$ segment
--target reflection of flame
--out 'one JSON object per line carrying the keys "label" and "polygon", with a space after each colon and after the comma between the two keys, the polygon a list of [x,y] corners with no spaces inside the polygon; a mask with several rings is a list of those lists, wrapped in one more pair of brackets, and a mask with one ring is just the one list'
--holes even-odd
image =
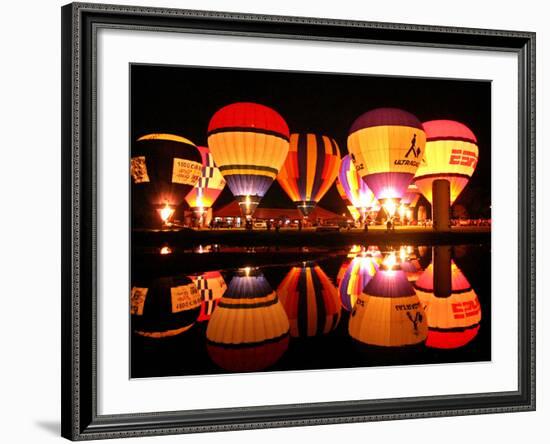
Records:
{"label": "reflection of flame", "polygon": [[251,267],[246,267],[242,270],[244,270],[246,276],[249,277],[250,275]]}
{"label": "reflection of flame", "polygon": [[384,259],[382,264],[385,268],[387,270],[392,270],[397,264],[397,260],[396,253],[394,252],[390,252]]}
{"label": "reflection of flame", "polygon": [[168,203],[165,203],[165,206],[161,209],[159,210],[160,216],[163,222],[166,224],[175,211]]}
{"label": "reflection of flame", "polygon": [[249,208],[251,204],[251,200],[249,195],[248,194],[245,198],[245,204],[248,210],[248,208]]}
{"label": "reflection of flame", "polygon": [[163,246],[160,250],[160,254],[162,255],[166,255],[171,254],[173,250],[168,246]]}

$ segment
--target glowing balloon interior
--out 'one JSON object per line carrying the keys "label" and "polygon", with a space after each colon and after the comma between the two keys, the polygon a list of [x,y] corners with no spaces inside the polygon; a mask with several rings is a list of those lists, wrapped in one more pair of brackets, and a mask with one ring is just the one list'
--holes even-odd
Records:
{"label": "glowing balloon interior", "polygon": [[339,171],[338,176],[339,183],[349,202],[364,216],[366,211],[374,205],[375,199],[373,192],[370,190],[365,181],[362,180],[350,156],[346,155],[342,160]]}
{"label": "glowing balloon interior", "polygon": [[337,176],[340,164],[340,151],[335,140],[327,136],[308,133],[306,134],[291,134],[289,153],[277,177],[278,182],[303,215],[307,216],[315,207],[332,185]]}
{"label": "glowing balloon interior", "polygon": [[177,207],[183,202],[185,197],[197,183],[200,177],[202,169],[201,154],[195,145],[189,139],[171,134],[149,134],[138,139],[132,145],[130,171],[132,182],[132,211],[139,225],[154,227],[168,222]]}
{"label": "glowing balloon interior", "polygon": [[243,216],[251,216],[259,203],[277,176],[287,156],[289,148],[289,131],[288,126],[282,117],[274,110],[266,106],[254,103],[240,102],[228,105],[218,110],[210,120],[208,128],[208,144],[215,162],[227,182],[228,186],[238,202]]}
{"label": "glowing balloon interior", "polygon": [[423,160],[415,175],[414,181],[418,188],[428,201],[432,204],[432,184],[435,179],[446,179],[450,182],[451,206],[466,186],[477,166],[479,152],[477,144],[477,138],[467,126],[459,122],[448,120],[435,120],[423,123],[426,133],[426,146]]}
{"label": "glowing balloon interior", "polygon": [[224,189],[226,182],[219,170],[216,166],[210,151],[207,147],[198,147],[202,161],[202,169],[200,177],[196,184],[186,196],[185,199],[191,209],[197,213],[200,217],[204,211],[212,207],[214,203]]}
{"label": "glowing balloon interior", "polygon": [[378,200],[382,202],[388,199],[398,200],[404,195],[409,184],[414,176],[423,157],[426,138],[422,124],[414,115],[406,111],[394,108],[379,108],[367,112],[357,118],[350,128],[348,139],[348,149],[359,174],[363,178]]}

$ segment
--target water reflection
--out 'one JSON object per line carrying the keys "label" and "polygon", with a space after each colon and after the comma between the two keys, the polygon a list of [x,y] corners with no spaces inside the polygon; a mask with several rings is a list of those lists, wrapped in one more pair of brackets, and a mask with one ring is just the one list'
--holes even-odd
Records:
{"label": "water reflection", "polygon": [[277,292],[290,321],[290,332],[292,337],[310,337],[329,333],[335,329],[340,321],[341,309],[336,288],[321,267],[312,263],[305,262],[299,267],[292,267],[279,286]]}
{"label": "water reflection", "polygon": [[132,328],[137,335],[156,339],[178,335],[190,329],[196,321],[200,311],[201,301],[199,293],[194,283],[186,276],[179,277],[165,277],[142,282],[137,281],[131,290],[130,308]]}
{"label": "water reflection", "polygon": [[226,292],[219,300],[216,308],[213,312],[206,331],[207,345],[207,351],[213,362],[223,369],[234,372],[255,371],[261,370],[274,364],[284,353],[288,347],[289,335],[289,321],[284,309],[275,293],[261,272],[257,269],[246,268],[238,271],[231,280]]}
{"label": "water reflection", "polygon": [[477,295],[464,275],[451,258],[449,247],[434,247],[433,261],[422,274],[415,284],[416,292],[422,303],[427,315],[429,331],[426,346],[441,349],[450,349],[463,347],[475,338],[479,331],[481,319],[481,306]]}
{"label": "water reflection", "polygon": [[378,263],[371,254],[366,251],[362,251],[355,256],[345,267],[342,279],[339,283],[339,294],[342,305],[345,310],[351,311],[355,305],[357,299],[363,290],[378,270]]}
{"label": "water reflection", "polygon": [[421,343],[426,339],[428,330],[426,318],[423,308],[412,284],[408,281],[407,276],[397,261],[396,255],[393,251],[386,258],[376,273],[364,288],[359,296],[351,314],[349,325],[349,333],[351,337],[364,344],[388,347],[399,347]]}
{"label": "water reflection", "polygon": [[218,300],[222,297],[226,290],[227,286],[223,277],[219,271],[211,271],[202,274],[189,276],[197,288],[201,298],[201,308],[199,316],[197,320],[201,322],[209,320]]}
{"label": "water reflection", "polygon": [[[131,311],[133,336],[132,369],[142,369],[140,376],[163,376],[157,368],[170,368],[170,374],[203,374],[225,372],[345,367],[442,362],[466,362],[490,359],[490,328],[481,329],[482,311],[489,308],[490,283],[484,284],[491,264],[487,248],[453,246],[419,247],[407,246],[354,246],[332,252],[311,248],[313,260],[305,260],[290,253],[285,256],[273,252],[272,264],[266,247],[256,247],[255,252],[248,250],[246,262],[262,261],[259,267],[216,269],[219,265],[215,249],[205,248],[210,258],[202,264],[213,267],[195,275],[196,263],[186,276],[166,277],[144,280],[134,279],[131,294]],[[454,259],[473,277],[474,289]],[[230,249],[236,253],[245,252],[237,247],[218,246],[217,251]],[[141,337],[159,339],[145,343],[133,339]],[[155,367],[148,365],[154,353]],[[176,354],[186,359],[172,359]]]}

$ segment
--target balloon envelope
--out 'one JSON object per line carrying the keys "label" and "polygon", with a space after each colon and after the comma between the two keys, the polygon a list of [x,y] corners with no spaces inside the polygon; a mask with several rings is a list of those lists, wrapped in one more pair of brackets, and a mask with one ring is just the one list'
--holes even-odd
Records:
{"label": "balloon envelope", "polygon": [[351,204],[358,209],[366,209],[371,207],[375,201],[374,195],[367,185],[365,181],[362,180],[350,156],[347,155],[342,159],[338,175],[339,182],[347,197]]}
{"label": "balloon envelope", "polygon": [[423,160],[416,173],[414,180],[416,185],[429,202],[432,203],[432,184],[435,179],[446,179],[450,182],[451,204],[455,201],[467,184],[474,172],[478,161],[478,149],[476,137],[470,129],[462,123],[450,120],[436,120],[423,123],[426,133],[426,146]]}
{"label": "balloon envelope", "polygon": [[338,173],[340,162],[340,151],[335,140],[327,136],[308,133],[306,134],[291,134],[288,155],[277,177],[278,182],[300,211],[306,216],[310,213],[332,185]]}
{"label": "balloon envelope", "polygon": [[422,158],[426,139],[425,133],[421,123],[412,113],[396,108],[379,108],[367,112],[356,119],[349,132],[348,141],[348,149],[360,175],[366,182],[378,200],[383,201],[387,199],[400,199],[404,194],[409,184],[414,176]]}
{"label": "balloon envelope", "polygon": [[202,161],[202,170],[199,180],[191,190],[185,197],[186,201],[191,208],[202,209],[206,209],[211,208],[214,203],[221,193],[226,184],[225,180],[219,170],[216,166],[210,151],[207,147],[198,147]]}
{"label": "balloon envelope", "polygon": [[218,110],[210,120],[208,128],[208,144],[215,162],[227,182],[229,188],[239,203],[243,215],[248,216],[252,215],[255,209],[275,179],[288,154],[289,144],[289,131],[288,126],[282,117],[274,110],[266,106],[254,103],[240,102],[228,105]]}
{"label": "balloon envelope", "polygon": [[174,209],[183,202],[185,197],[198,181],[202,170],[201,154],[195,145],[189,140],[183,137],[171,134],[149,134],[139,138],[132,144],[130,169],[132,181],[132,212],[137,224],[147,226],[160,226],[163,220],[157,210],[167,205]]}

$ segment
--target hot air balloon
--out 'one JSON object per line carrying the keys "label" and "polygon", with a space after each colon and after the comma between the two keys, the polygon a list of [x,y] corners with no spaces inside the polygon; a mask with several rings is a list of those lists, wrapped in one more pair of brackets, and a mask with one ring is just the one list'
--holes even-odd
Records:
{"label": "hot air balloon", "polygon": [[189,276],[197,288],[201,298],[201,310],[197,320],[200,322],[209,320],[218,300],[222,297],[227,288],[226,284],[223,277],[219,271],[211,271],[198,275]]}
{"label": "hot air balloon", "polygon": [[207,350],[212,361],[225,370],[237,372],[262,370],[276,363],[288,348],[289,334],[289,321],[284,309],[275,293],[261,272],[255,269],[246,268],[238,271],[231,281],[224,295],[220,298],[208,324],[206,333],[207,339]]}
{"label": "hot air balloon", "polygon": [[360,177],[350,156],[347,155],[342,159],[338,175],[338,180],[348,199],[351,203],[361,214],[364,220],[367,210],[374,205],[375,201],[374,195],[365,182]]}
{"label": "hot air balloon", "polygon": [[430,264],[416,282],[415,287],[417,294],[425,309],[429,330],[426,345],[433,348],[450,349],[462,347],[471,341],[478,333],[481,320],[481,307],[477,295],[460,269],[451,261],[451,282],[452,290],[449,296],[439,297],[434,294],[434,265]]}
{"label": "hot air balloon", "polygon": [[165,277],[142,282],[138,280],[134,283],[131,292],[130,307],[132,327],[133,331],[139,335],[152,338],[163,338],[180,334],[190,329],[194,324],[200,312],[201,300],[199,293],[194,283],[186,276],[180,277]]}
{"label": "hot air balloon", "polygon": [[308,133],[306,134],[291,134],[288,155],[277,177],[278,182],[303,215],[307,217],[330,188],[338,174],[340,163],[340,151],[335,140],[327,136]]}
{"label": "hot air balloon", "polygon": [[202,169],[200,177],[197,183],[185,197],[186,201],[194,213],[201,219],[205,211],[211,208],[225,186],[225,180],[219,170],[216,166],[210,151],[207,147],[198,147],[202,161]]}
{"label": "hot air balloon", "polygon": [[292,337],[311,337],[329,333],[336,328],[340,320],[341,310],[338,298],[337,290],[320,266],[306,263],[300,267],[292,267],[277,289],[278,294],[290,321],[290,332]]}
{"label": "hot air balloon", "polygon": [[387,347],[399,347],[423,343],[427,336],[427,326],[426,317],[421,303],[413,287],[409,282],[405,274],[399,267],[394,254],[390,254],[385,260],[381,267],[363,290],[362,294],[358,298],[350,316],[349,327],[349,333],[351,337],[363,344]]}
{"label": "hot air balloon", "polygon": [[409,112],[394,108],[379,108],[367,112],[358,117],[350,128],[348,139],[348,149],[359,174],[373,192],[375,196],[392,216],[395,211],[397,203],[402,197],[415,174],[422,158],[426,138],[421,122]]}
{"label": "hot air balloon", "polygon": [[139,138],[132,146],[131,166],[130,170],[132,179],[132,213],[134,217],[134,225],[153,227],[168,223],[178,206],[183,202],[185,197],[198,181],[202,171],[201,154],[194,144],[186,138],[171,134],[149,134]]}
{"label": "hot air balloon", "polygon": [[289,147],[289,129],[283,118],[274,110],[266,106],[254,103],[240,102],[228,105],[218,110],[211,119],[208,128],[208,145],[211,151],[215,163],[226,180],[229,187],[239,204],[242,214],[247,217],[251,216],[276,177],[287,156]]}
{"label": "hot air balloon", "polygon": [[378,270],[378,265],[372,256],[366,254],[364,251],[353,258],[342,279],[339,285],[339,294],[342,305],[346,310],[351,312],[355,304],[357,299],[365,287]]}
{"label": "hot air balloon", "polygon": [[465,187],[476,169],[478,158],[478,149],[476,137],[470,129],[462,123],[450,120],[434,120],[423,123],[426,134],[426,146],[423,160],[415,175],[414,181],[418,188],[428,201],[432,204],[432,182],[437,179],[444,179],[450,182],[450,200],[451,206]]}

